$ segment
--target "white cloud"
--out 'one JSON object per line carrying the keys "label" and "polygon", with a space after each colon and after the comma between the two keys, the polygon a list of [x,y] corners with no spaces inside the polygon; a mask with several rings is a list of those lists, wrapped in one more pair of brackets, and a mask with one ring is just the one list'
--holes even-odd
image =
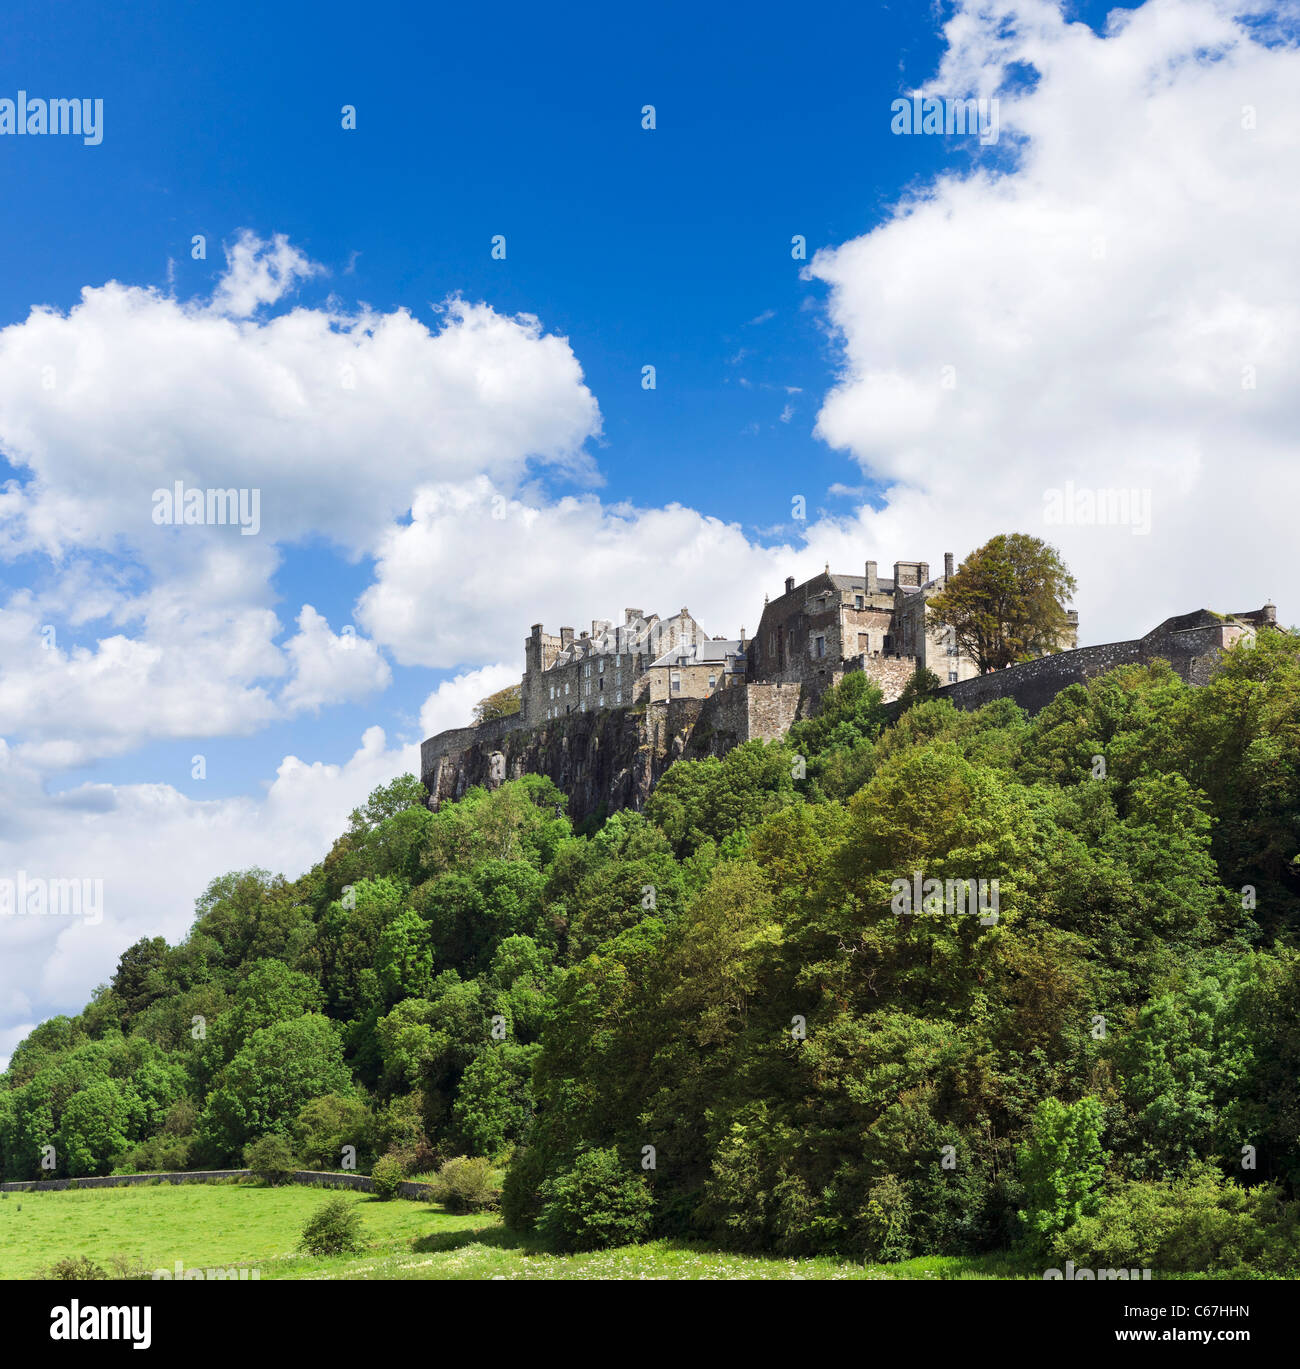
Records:
{"label": "white cloud", "polygon": [[36,308],[25,321],[0,330],[0,449],[29,476],[0,499],[0,546],[62,553],[71,547],[128,548],[146,563],[186,552],[210,532],[249,545],[236,529],[161,528],[152,522],[153,491],[174,486],[260,490],[263,539],[280,542],[318,533],[355,552],[366,552],[389,521],[404,514],[419,483],[486,473],[509,487],[532,463],[589,475],[582,443],[600,430],[599,412],[566,339],[544,334],[537,318],[502,316],[486,305],[450,299],[432,330],[403,309],[387,314],[297,308],[262,321],[226,316],[276,299],[310,265],[280,237],[272,245],[243,238],[209,307],[115,282],[86,289],[69,313]]}
{"label": "white cloud", "polygon": [[240,232],[234,245],[226,249],[227,271],[220,280],[211,304],[212,312],[236,318],[249,318],[260,306],[277,302],[292,289],[296,281],[320,274],[322,268],[290,245],[285,234],[276,234],[268,245],[251,232],[245,230]]}
{"label": "white cloud", "polygon": [[504,498],[485,480],[423,489],[416,499],[410,524],[392,529],[379,548],[374,583],[360,599],[356,620],[401,663],[440,667],[513,658],[522,669],[523,642],[531,624],[589,626],[589,622],[573,623],[575,611],[620,621],[624,608],[633,606],[666,616],[688,606],[711,634],[732,636],[742,624],[755,628],[765,585],[778,592],[783,575],[795,572],[795,560],[819,570],[817,547],[797,554],[787,548],[763,549],[749,542],[740,528],[676,504],[654,510],[603,504],[593,496],[565,498],[543,507]]}
{"label": "white cloud", "polygon": [[377,786],[408,770],[418,774],[418,746],[389,745],[381,728],[371,727],[349,759],[341,764],[308,763],[286,755],[264,797],[193,801],[166,784],[89,785],[49,796],[42,790],[37,776],[0,747],[0,868],[9,879],[20,869],[35,878],[103,880],[103,920],[96,925],[78,919],[25,916],[0,916],[0,956],[6,988],[0,995],[0,1047],[8,1051],[30,1028],[31,1019],[80,1010],[95,985],[110,976],[123,949],[143,936],[163,935],[174,943],[185,935],[193,918],[194,901],[213,877],[225,871],[257,865],[294,877],[325,857],[333,840],[346,829],[348,814]]}
{"label": "white cloud", "polygon": [[520,662],[514,665],[499,663],[462,673],[441,683],[426,699],[420,712],[420,729],[423,736],[428,737],[448,729],[467,726],[473,721],[473,706],[486,697],[520,681],[522,674],[522,650]]}
{"label": "white cloud", "polygon": [[[1085,641],[1142,631],[1167,613],[1201,606],[1240,610],[1295,589],[1290,549],[1295,497],[1294,434],[1300,424],[1300,268],[1292,227],[1300,218],[1300,183],[1278,170],[1292,161],[1300,111],[1300,56],[1293,47],[1265,47],[1231,16],[1243,7],[1197,0],[1153,0],[1138,11],[1117,11],[1105,38],[1032,0],[961,4],[946,30],[953,46],[927,94],[998,90],[1009,63],[1028,63],[1040,74],[1033,93],[1002,97],[1002,126],[1020,137],[1016,170],[947,177],[911,196],[886,225],[815,258],[809,272],[831,286],[830,315],[844,342],[844,372],[822,407],[817,432],[893,487],[883,510],[862,518],[869,545],[899,556],[940,544],[961,554],[997,531],[1020,529],[1056,541],[1079,576]],[[1069,481],[1086,489],[1138,488],[1152,491],[1152,533],[1134,537],[1127,527],[1057,527],[1043,523],[1044,491]]]}
{"label": "white cloud", "polygon": [[327,622],[311,605],[305,605],[298,618],[299,633],[286,644],[286,650],[294,663],[294,675],[280,698],[288,708],[318,710],[323,705],[358,699],[387,687],[392,677],[390,668],[373,643],[357,636],[350,624],[338,635],[331,633]]}

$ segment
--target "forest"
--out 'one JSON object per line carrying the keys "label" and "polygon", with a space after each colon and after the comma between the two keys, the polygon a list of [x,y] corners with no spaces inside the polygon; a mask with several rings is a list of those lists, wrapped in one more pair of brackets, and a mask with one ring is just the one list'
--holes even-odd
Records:
{"label": "forest", "polygon": [[[1300,1255],[1300,638],[1270,630],[1231,650],[1209,686],[1189,688],[1164,663],[1119,669],[1067,689],[1032,719],[1007,700],[965,713],[919,689],[891,708],[863,675],[849,675],[782,742],[742,744],[723,758],[675,763],[641,812],[621,812],[574,827],[552,782],[526,776],[429,811],[412,775],[376,790],[317,866],[293,881],[253,868],[213,879],[181,944],[139,940],[79,1015],[46,1020],[16,1049],[0,1084],[0,1155],[6,1180],[238,1166],[269,1138],[302,1168],[338,1170],[350,1146],[359,1169],[475,1173],[474,1199],[557,1250],[595,1248],[668,1235],[743,1251],[901,1261],[917,1254],[1003,1251],[1037,1272],[1063,1261],[1201,1275],[1295,1276]],[[900,914],[897,891],[932,881],[996,890],[996,916],[925,899]]]}

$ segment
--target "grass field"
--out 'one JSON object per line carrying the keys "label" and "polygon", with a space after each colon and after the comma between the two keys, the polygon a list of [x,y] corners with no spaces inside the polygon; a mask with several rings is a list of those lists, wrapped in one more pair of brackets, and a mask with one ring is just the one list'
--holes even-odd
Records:
{"label": "grass field", "polygon": [[684,1243],[660,1241],[586,1255],[556,1256],[542,1253],[491,1218],[455,1216],[425,1203],[400,1200],[384,1203],[362,1194],[347,1194],[361,1212],[368,1249],[352,1256],[314,1257],[296,1252],[301,1229],[311,1214],[332,1195],[307,1187],[268,1188],[250,1184],[163,1185],[55,1192],[9,1193],[0,1198],[0,1278],[32,1278],[58,1258],[86,1255],[108,1269],[114,1255],[140,1261],[149,1269],[245,1267],[258,1269],[260,1278],[391,1279],[931,1279],[1015,1277],[997,1258],[926,1257],[892,1265],[863,1266],[834,1259],[770,1259],[731,1254]]}

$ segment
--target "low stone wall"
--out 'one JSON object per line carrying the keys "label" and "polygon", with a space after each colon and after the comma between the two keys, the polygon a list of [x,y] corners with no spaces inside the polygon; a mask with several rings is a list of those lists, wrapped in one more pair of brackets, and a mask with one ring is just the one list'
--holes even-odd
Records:
{"label": "low stone wall", "polygon": [[1224,649],[1241,635],[1241,629],[1228,625],[1214,628],[1201,627],[1180,631],[1153,633],[1141,638],[1058,653],[943,687],[938,696],[950,699],[960,709],[974,709],[1000,698],[1009,698],[1033,714],[1051,702],[1063,689],[1120,666],[1150,663],[1160,658],[1168,662],[1176,674],[1188,684],[1205,685],[1213,673]]}
{"label": "low stone wall", "polygon": [[[27,1181],[12,1181],[0,1183],[0,1192],[58,1191],[130,1186],[163,1182],[173,1184],[251,1179],[255,1176],[248,1168],[211,1171],[183,1171],[125,1175],[94,1176]],[[347,1189],[373,1193],[373,1182],[370,1177],[352,1172],[337,1173],[308,1171],[294,1171],[291,1177],[293,1183],[309,1186]],[[427,1199],[430,1194],[430,1184],[403,1180],[398,1186],[398,1196],[411,1199]]]}

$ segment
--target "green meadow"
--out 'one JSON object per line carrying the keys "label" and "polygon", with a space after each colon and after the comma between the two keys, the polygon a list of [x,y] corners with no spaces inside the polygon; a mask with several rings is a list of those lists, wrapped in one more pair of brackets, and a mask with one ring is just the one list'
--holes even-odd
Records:
{"label": "green meadow", "polygon": [[1011,1268],[996,1258],[950,1257],[919,1258],[893,1265],[864,1265],[828,1258],[790,1259],[745,1256],[681,1242],[657,1241],[585,1254],[559,1256],[545,1253],[489,1216],[456,1216],[428,1203],[401,1200],[382,1202],[363,1194],[348,1194],[361,1212],[367,1249],[354,1254],[314,1258],[296,1250],[303,1224],[332,1194],[306,1187],[241,1184],[158,1185],[73,1191],[12,1193],[0,1197],[0,1278],[31,1279],[59,1258],[85,1255],[110,1271],[114,1256],[171,1271],[179,1259],[186,1268],[250,1267],[263,1279],[929,1279],[1015,1277]]}

